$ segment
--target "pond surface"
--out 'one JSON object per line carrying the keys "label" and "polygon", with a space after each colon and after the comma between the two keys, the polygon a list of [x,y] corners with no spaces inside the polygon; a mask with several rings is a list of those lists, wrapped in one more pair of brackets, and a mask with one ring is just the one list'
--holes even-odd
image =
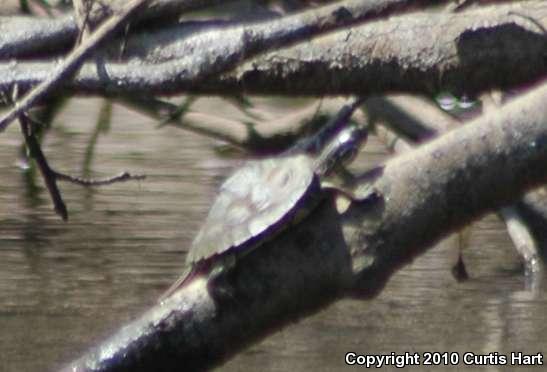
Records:
{"label": "pond surface", "polygon": [[[175,128],[156,129],[153,121],[115,105],[112,127],[108,134],[99,136],[93,166],[96,176],[110,176],[125,170],[148,175],[146,180],[122,183],[91,190],[65,183],[59,184],[69,211],[69,221],[65,223],[53,213],[49,196],[38,177],[35,187],[30,187],[27,174],[19,166],[20,138],[16,124],[0,136],[0,345],[0,371],[42,371],[55,370],[139,315],[165,290],[181,271],[185,253],[209,207],[220,182],[238,162],[216,156],[213,141]],[[345,353],[374,354],[440,352],[459,352],[459,366],[434,368],[478,370],[477,366],[465,367],[461,361],[465,352],[506,355],[515,351],[533,354],[547,351],[547,297],[543,287],[533,291],[525,290],[518,258],[501,222],[492,214],[473,225],[465,259],[471,279],[462,283],[455,281],[450,271],[455,255],[456,237],[449,237],[397,273],[378,297],[370,301],[342,300],[316,314],[282,330],[247,350],[219,369],[226,371],[327,371],[351,369],[344,364]],[[66,108],[46,138],[44,149],[52,165],[63,172],[79,175],[100,104],[99,100],[81,100]],[[373,164],[385,157],[383,146],[372,139],[360,160]],[[202,108],[215,107],[215,114],[237,117],[237,113],[221,101],[201,100]],[[498,366],[485,366],[483,370],[496,371]],[[415,370],[430,370],[422,366]]]}

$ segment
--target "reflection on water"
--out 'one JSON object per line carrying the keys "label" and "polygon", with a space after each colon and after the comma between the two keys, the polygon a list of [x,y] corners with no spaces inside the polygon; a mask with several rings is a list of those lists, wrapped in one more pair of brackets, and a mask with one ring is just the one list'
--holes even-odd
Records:
{"label": "reflection on water", "polygon": [[[145,181],[124,183],[93,190],[67,184],[60,184],[70,215],[69,223],[64,223],[53,213],[48,195],[38,179],[37,188],[27,188],[24,174],[17,165],[20,138],[15,125],[0,137],[0,293],[0,371],[28,371],[53,370],[116,330],[118,326],[141,313],[176,278],[184,259],[184,253],[209,206],[216,187],[234,163],[216,157],[209,140],[172,128],[155,129],[151,121],[115,106],[111,132],[98,139],[94,164],[95,176],[113,175],[123,170],[149,175]],[[422,352],[426,351],[483,353],[521,351],[531,353],[544,351],[547,327],[544,292],[523,292],[524,282],[518,271],[519,262],[501,223],[491,216],[475,224],[465,257],[471,280],[459,284],[451,277],[455,239],[449,238],[394,276],[382,294],[372,301],[344,300],[273,335],[226,364],[222,369],[229,371],[261,370],[265,371],[308,370],[330,371],[344,368],[344,354],[349,351],[359,353]],[[80,174],[88,140],[92,134],[99,104],[85,101],[66,109],[47,138],[44,149],[52,165],[63,171]],[[373,141],[367,148],[367,161],[379,161],[382,147]]]}

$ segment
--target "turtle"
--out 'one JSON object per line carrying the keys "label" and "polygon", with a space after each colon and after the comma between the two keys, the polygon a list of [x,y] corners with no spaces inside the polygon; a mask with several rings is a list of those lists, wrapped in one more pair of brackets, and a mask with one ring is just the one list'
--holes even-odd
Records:
{"label": "turtle", "polygon": [[[361,144],[365,142],[368,134],[367,128],[362,125],[346,125],[360,100],[352,105],[348,105],[315,136],[301,141],[280,156],[248,161],[223,183],[202,227],[196,236],[186,257],[187,269],[179,279],[160,298],[160,302],[200,272],[207,271],[218,274],[229,261],[249,252],[265,240],[274,236],[292,223],[296,223],[313,209],[326,194],[325,189],[334,189],[352,197],[349,192],[324,180],[337,166],[352,160]],[[220,261],[216,268],[209,267]]]}

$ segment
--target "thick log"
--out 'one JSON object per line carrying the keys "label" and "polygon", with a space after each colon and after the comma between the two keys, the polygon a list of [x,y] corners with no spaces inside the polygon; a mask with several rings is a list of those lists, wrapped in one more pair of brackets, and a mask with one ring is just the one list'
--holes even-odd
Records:
{"label": "thick log", "polygon": [[96,371],[199,370],[217,365],[250,344],[278,328],[319,309],[345,295],[370,297],[379,292],[394,271],[428,249],[435,242],[450,232],[488,212],[514,201],[531,188],[547,181],[545,166],[547,159],[547,111],[543,108],[547,95],[547,85],[543,85],[491,114],[484,116],[429,143],[386,162],[361,179],[358,191],[369,195],[372,186],[375,197],[361,203],[354,203],[344,215],[338,215],[330,197],[301,223],[292,226],[238,261],[237,265],[223,276],[221,282],[207,283],[206,277],[199,277],[148,312],[66,369],[74,371],[92,370]]}

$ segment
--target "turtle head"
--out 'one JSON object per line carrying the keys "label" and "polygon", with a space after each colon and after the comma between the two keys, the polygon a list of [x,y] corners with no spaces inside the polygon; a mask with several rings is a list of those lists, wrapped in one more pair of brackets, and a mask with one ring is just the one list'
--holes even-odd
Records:
{"label": "turtle head", "polygon": [[318,175],[327,175],[336,167],[342,165],[349,164],[354,158],[356,156],[361,145],[365,143],[368,135],[368,131],[367,128],[361,125],[351,125],[339,131],[325,146],[321,151],[316,160],[316,164],[315,168]]}

